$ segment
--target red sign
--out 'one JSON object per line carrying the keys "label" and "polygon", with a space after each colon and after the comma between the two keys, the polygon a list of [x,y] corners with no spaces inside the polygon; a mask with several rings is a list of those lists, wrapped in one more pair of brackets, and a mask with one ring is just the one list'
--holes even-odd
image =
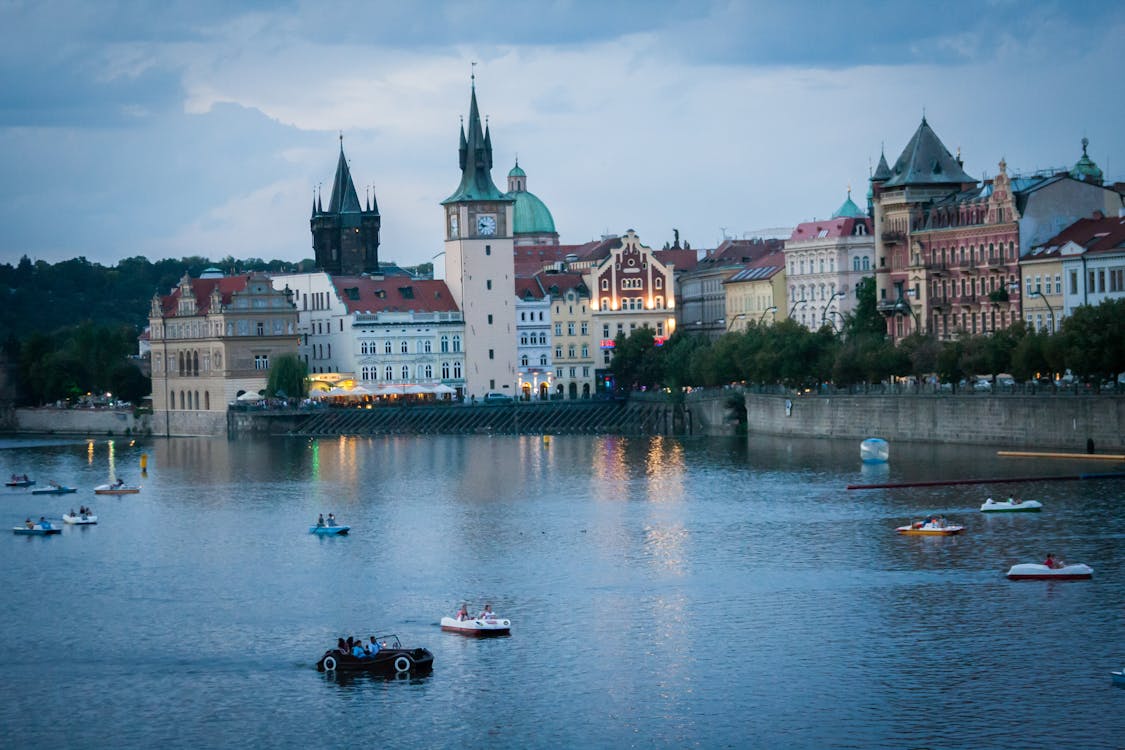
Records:
{"label": "red sign", "polygon": [[600,341],[600,348],[604,350],[609,349],[615,348],[615,343],[613,339],[606,339]]}

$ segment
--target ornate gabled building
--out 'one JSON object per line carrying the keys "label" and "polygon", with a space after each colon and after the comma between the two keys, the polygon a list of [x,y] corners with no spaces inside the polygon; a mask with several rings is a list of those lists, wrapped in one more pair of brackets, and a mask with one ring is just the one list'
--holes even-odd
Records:
{"label": "ornate gabled building", "polygon": [[361,207],[343,149],[341,136],[339,157],[328,207],[324,209],[319,195],[315,198],[310,221],[315,262],[318,270],[332,274],[354,275],[379,272],[378,250],[381,220],[375,195],[367,196],[365,207]]}
{"label": "ornate gabled building", "polygon": [[480,398],[490,391],[513,396],[518,385],[516,344],[517,340],[514,286],[514,250],[513,229],[515,200],[494,185],[491,175],[493,159],[490,131],[481,124],[474,82],[472,88],[468,124],[460,130],[459,162],[462,173],[461,181],[454,193],[442,202],[445,227],[444,257],[446,282],[457,305],[463,313],[467,336],[466,359],[466,396]]}
{"label": "ornate gabled building", "polygon": [[924,120],[893,169],[879,169],[872,177],[873,206],[875,211],[877,307],[887,317],[888,333],[895,341],[917,330],[943,338],[992,333],[1021,320],[1020,259],[1035,246],[1078,219],[1098,211],[1113,216],[1121,206],[1122,195],[1100,185],[1100,171],[1085,153],[1073,170],[1052,170],[1027,176],[1009,175],[1005,161],[1000,160],[998,175],[979,184],[966,175]]}
{"label": "ornate gabled building", "polygon": [[168,296],[153,296],[149,316],[153,396],[153,427],[158,435],[220,435],[226,431],[226,407],[244,393],[257,393],[266,387],[272,362],[281,354],[297,354],[297,312],[290,294],[274,288],[266,274],[253,273],[230,277],[191,278],[186,274]]}
{"label": "ornate gabled building", "polygon": [[924,118],[893,166],[885,171],[880,168],[871,178],[873,197],[876,266],[875,271],[877,305],[887,317],[889,335],[896,340],[914,331],[924,331],[925,291],[925,268],[919,264],[920,255],[909,246],[913,220],[919,206],[973,188],[977,181],[964,172],[961,161],[953,157]]}

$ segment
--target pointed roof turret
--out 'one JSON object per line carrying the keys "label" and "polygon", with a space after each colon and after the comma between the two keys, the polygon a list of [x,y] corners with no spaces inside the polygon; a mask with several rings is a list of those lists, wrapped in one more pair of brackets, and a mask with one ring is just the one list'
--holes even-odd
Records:
{"label": "pointed roof turret", "polygon": [[467,134],[464,126],[461,131],[460,162],[462,173],[462,179],[456,191],[441,204],[446,204],[465,201],[498,201],[511,200],[496,187],[491,178],[492,154],[490,134],[482,127],[476,95],[474,82],[471,89],[471,99]]}
{"label": "pointed roof turret", "polygon": [[954,158],[931,128],[923,115],[921,123],[891,170],[891,175],[883,187],[901,187],[909,185],[960,185],[966,183],[976,183],[975,179],[966,174],[958,160]]}
{"label": "pointed roof turret", "polygon": [[1083,152],[1082,156],[1070,172],[1070,176],[1075,179],[1099,185],[1103,182],[1104,173],[1088,155],[1087,150],[1089,142],[1088,138],[1083,137],[1081,142]]}
{"label": "pointed roof turret", "polygon": [[881,150],[881,156],[877,167],[870,179],[873,182],[884,182],[889,179],[892,175],[885,156],[885,151]]}
{"label": "pointed roof turret", "polygon": [[832,214],[831,218],[866,218],[866,214],[851,200],[851,191],[849,186],[846,200],[837,211]]}
{"label": "pointed roof turret", "polygon": [[350,171],[342,146],[342,135],[340,145],[340,152],[328,210],[331,213],[360,213],[361,209]]}

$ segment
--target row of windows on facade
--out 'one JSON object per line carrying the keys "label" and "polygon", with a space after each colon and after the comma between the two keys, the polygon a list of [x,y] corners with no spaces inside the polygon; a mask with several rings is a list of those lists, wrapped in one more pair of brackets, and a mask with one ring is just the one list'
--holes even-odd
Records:
{"label": "row of windows on facade", "polygon": [[[364,355],[371,355],[378,354],[381,348],[383,354],[389,355],[394,353],[394,347],[391,340],[385,340],[381,342],[361,340],[360,345],[360,353]],[[443,335],[439,338],[438,345],[440,353],[461,352],[462,336],[456,335]],[[415,353],[433,353],[433,343],[432,339],[415,340]],[[402,354],[409,354],[409,340],[399,340],[397,349]]]}
{"label": "row of windows on facade", "polygon": [[[576,323],[571,321],[566,324],[566,336],[576,336]],[[555,336],[560,338],[563,334],[563,323],[559,322],[554,325]],[[586,337],[589,333],[588,322],[583,321],[580,325],[581,335]]]}
{"label": "row of windows on facade", "polygon": [[[968,297],[981,296],[999,291],[1006,285],[1002,277],[993,276],[986,279],[967,279],[963,278],[951,280],[940,281],[936,280],[932,282],[932,293],[935,298],[949,298],[957,295],[959,289],[959,297]],[[1016,280],[1014,276],[1010,276],[1007,281],[1007,288],[1013,288]]]}
{"label": "row of windows on facade", "polygon": [[[1125,292],[1125,266],[1105,269],[1089,269],[1086,292],[1091,293],[1116,293]],[[1053,292],[1051,276],[1036,275],[1025,277],[1025,286],[1028,292],[1039,292],[1045,294],[1062,294],[1061,275],[1054,275]],[[1078,282],[1079,278],[1077,270],[1070,270],[1068,277],[1068,294],[1077,296],[1080,292]]]}
{"label": "row of windows on facade", "polygon": [[[181,390],[179,393],[179,399],[180,409],[185,410],[197,410],[201,408],[206,410],[210,410],[210,393],[205,391],[203,395],[202,408],[201,405],[199,391],[187,391]],[[168,410],[173,410],[177,409],[177,396],[176,391],[170,391],[168,395],[169,399]]]}
{"label": "row of windows on facade", "polygon": [[[167,354],[167,368],[163,369],[164,358],[159,355],[153,358],[153,365],[154,371],[172,373],[182,377],[199,376],[201,371],[205,374],[211,371],[210,354],[205,351],[200,355],[199,350],[185,351]],[[265,354],[254,355],[253,361],[255,370],[269,370],[269,355]],[[222,358],[220,353],[216,352],[214,359],[214,365],[217,369],[222,366]]]}
{"label": "row of windows on facade", "polygon": [[[440,363],[440,377],[445,380],[452,379],[458,380],[463,377],[462,364],[458,361]],[[413,378],[429,380],[433,378],[435,370],[433,364],[428,363],[415,366],[413,373]],[[380,377],[380,366],[361,366],[361,378],[365,381],[378,381]],[[382,368],[382,379],[388,381],[395,380],[395,368],[391,365],[387,365]],[[400,380],[407,381],[412,377],[412,371],[409,365],[403,365],[397,370]]]}
{"label": "row of windows on facade", "polygon": [[[947,337],[953,332],[959,330],[975,335],[979,333],[983,334],[1007,328],[1010,323],[1015,323],[1018,317],[1014,312],[1010,314],[1005,310],[998,311],[994,309],[989,311],[959,313],[934,315],[933,322],[934,331],[942,337]],[[895,319],[899,322],[899,335],[902,335],[901,317]]]}
{"label": "row of windows on facade", "polygon": [[982,242],[981,246],[969,245],[966,251],[966,246],[960,246],[959,250],[953,247],[934,249],[931,258],[934,265],[944,265],[956,263],[963,264],[977,264],[986,262],[1015,262],[1017,258],[1014,241],[1009,241],[1006,254],[1002,241],[999,245],[999,251],[994,243],[988,243],[986,257],[985,246]]}
{"label": "row of windows on facade", "polygon": [[[576,367],[567,368],[559,367],[555,369],[555,377],[560,379],[564,377],[564,372],[568,372],[569,378],[574,378],[578,377],[577,373],[579,369]],[[586,378],[590,377],[590,370],[589,366],[583,366],[581,369],[581,377]],[[559,387],[560,391],[562,387],[560,383]]]}
{"label": "row of windows on facade", "polygon": [[[637,278],[627,277],[620,280],[620,288],[624,290],[637,290],[644,289],[644,278]],[[654,289],[663,289],[663,276],[656,276],[653,280]],[[601,291],[609,291],[610,287],[610,279],[604,276],[601,280]]]}
{"label": "row of windows on facade", "polygon": [[[646,309],[643,297],[619,297],[620,306],[619,310],[642,310]],[[654,296],[651,309],[665,309],[663,296]],[[601,310],[611,310],[611,298],[604,296],[601,300]]]}
{"label": "row of windows on facade", "polygon": [[[226,336],[258,336],[273,335],[278,336],[294,333],[294,321],[285,321],[281,319],[275,319],[271,322],[242,320],[226,322]],[[210,324],[202,321],[180,323],[169,323],[165,325],[166,337],[171,339],[198,338],[206,336],[220,336],[222,331],[221,324],[217,321]]]}
{"label": "row of windows on facade", "polygon": [[[609,323],[604,323],[602,329],[602,339],[609,339],[611,334],[611,327]],[[656,336],[664,336],[664,325],[663,321],[656,321]],[[624,332],[624,324],[620,322],[616,324],[616,333],[620,334]],[[638,325],[634,322],[629,324],[629,329],[630,333],[637,329]]]}
{"label": "row of windows on facade", "polygon": [[834,283],[826,285],[824,284],[815,285],[798,285],[790,286],[789,291],[789,297],[791,302],[818,300],[831,300],[836,294],[836,285]]}
{"label": "row of windows on facade", "polygon": [[[866,271],[871,270],[871,260],[870,256],[865,255],[852,257],[852,271]],[[811,274],[816,272],[823,273],[835,271],[835,265],[834,258],[828,258],[828,269],[825,268],[825,260],[820,258],[819,265],[819,271],[814,270],[813,261],[809,261],[807,273]],[[799,263],[791,263],[789,269],[789,273],[792,277],[798,275],[798,268],[801,275],[806,274],[805,261],[801,260]]]}

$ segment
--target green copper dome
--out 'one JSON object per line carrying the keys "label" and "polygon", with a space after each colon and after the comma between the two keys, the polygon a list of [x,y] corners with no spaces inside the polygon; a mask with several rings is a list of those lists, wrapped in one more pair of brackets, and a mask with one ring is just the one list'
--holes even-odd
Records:
{"label": "green copper dome", "polygon": [[866,218],[866,214],[857,206],[851,198],[850,189],[847,197],[845,201],[837,211],[833,213],[831,218]]}
{"label": "green copper dome", "polygon": [[1087,154],[1088,140],[1085,136],[1082,140],[1083,155],[1069,173],[1072,178],[1092,183],[1101,184],[1103,179],[1104,173]]}
{"label": "green copper dome", "polygon": [[510,177],[526,177],[526,174],[523,169],[519,166],[517,161],[515,165],[508,175]]}
{"label": "green copper dome", "polygon": [[513,225],[513,234],[552,234],[556,232],[555,226],[552,215],[544,203],[535,195],[526,191],[518,191],[509,194],[509,197],[515,199]]}

